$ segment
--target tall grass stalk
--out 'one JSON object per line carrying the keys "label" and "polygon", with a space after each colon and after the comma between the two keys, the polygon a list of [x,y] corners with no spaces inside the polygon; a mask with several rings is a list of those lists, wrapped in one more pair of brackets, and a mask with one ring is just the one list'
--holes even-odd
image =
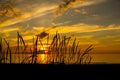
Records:
{"label": "tall grass stalk", "polygon": [[[76,38],[73,40],[70,39],[72,38],[65,35],[62,36],[62,35],[57,32],[56,33],[53,37],[51,43],[49,39],[49,37],[50,39],[49,34],[45,33],[47,32],[42,32],[41,34],[36,36],[37,37],[33,37],[33,42],[32,47],[30,47],[29,51],[27,50],[29,49],[27,49],[29,45],[26,45],[26,43],[23,38],[19,33],[18,31],[17,33],[17,47],[15,53],[15,54],[19,55],[17,56],[18,58],[18,63],[29,63],[33,64],[40,63],[40,64],[42,63],[40,59],[40,61],[38,61],[38,55],[41,54],[47,54],[47,59],[45,59],[46,63],[49,64],[61,63],[64,64],[88,64],[90,63],[92,58],[89,54],[89,52],[93,49],[92,47],[93,45],[88,46],[85,50],[86,51],[82,52],[80,47],[79,43]],[[4,60],[8,60],[8,53],[9,55],[9,60],[10,60],[9,62],[11,65],[12,61],[12,52],[10,48],[9,42],[6,42],[8,41],[4,39],[5,43],[7,46],[7,47],[4,52],[3,47],[3,42],[1,37],[0,42],[0,56],[4,54],[7,56],[0,58],[0,62],[2,62]],[[42,41],[45,41],[42,39],[46,37],[47,35],[47,44],[46,42],[47,46],[47,52],[44,52],[44,49],[42,53],[41,50],[37,47],[41,46],[40,47],[44,48],[44,45]],[[23,60],[23,54],[25,54],[25,58]],[[22,62],[21,59],[21,53],[22,55]],[[27,55],[28,53],[29,52],[30,55]]]}
{"label": "tall grass stalk", "polygon": [[8,58],[8,53],[9,55],[10,53],[9,57],[10,56],[9,60],[10,58],[10,65],[12,61],[11,50],[8,42],[4,39],[5,42],[7,46],[7,52],[6,53]]}

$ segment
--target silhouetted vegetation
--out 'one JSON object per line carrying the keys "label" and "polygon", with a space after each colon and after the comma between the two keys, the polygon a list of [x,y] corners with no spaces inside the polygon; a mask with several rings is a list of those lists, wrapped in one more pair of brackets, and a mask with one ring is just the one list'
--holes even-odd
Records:
{"label": "silhouetted vegetation", "polygon": [[[51,42],[49,37],[50,35],[45,32],[40,33],[40,35],[36,35],[36,37],[33,37],[33,43],[32,47],[29,47],[29,45],[26,45],[26,43],[21,35],[17,31],[17,44],[16,49],[14,52],[11,47],[13,45],[9,45],[9,41],[8,43],[6,39],[0,39],[0,63],[10,63],[27,64],[88,64],[90,63],[92,58],[91,57],[89,54],[89,52],[93,49],[91,45],[86,48],[84,52],[82,52],[80,47],[79,42],[77,42],[76,38],[73,40],[71,40],[72,37],[63,36],[58,33],[56,33],[53,37],[52,41]],[[42,38],[43,38],[45,38],[46,36],[47,42],[46,41],[47,48],[44,50],[40,50],[38,46],[43,47],[44,47],[44,44],[42,43]],[[39,56],[42,56],[43,54],[45,58],[43,60],[39,59]],[[17,62],[13,61],[16,59]],[[41,35],[42,37],[41,39]]]}

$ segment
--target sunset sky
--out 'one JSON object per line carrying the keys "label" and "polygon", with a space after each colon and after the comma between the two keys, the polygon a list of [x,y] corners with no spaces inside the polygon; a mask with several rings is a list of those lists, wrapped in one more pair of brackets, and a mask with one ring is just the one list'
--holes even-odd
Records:
{"label": "sunset sky", "polygon": [[[14,0],[14,11],[18,14],[20,15],[16,16],[2,16],[0,19],[0,37],[5,38],[11,43],[9,44],[15,44],[16,39],[17,35],[17,32],[18,30],[23,37],[25,41],[29,42],[35,35],[40,33],[44,30],[50,29],[51,30],[47,31],[51,35],[56,33],[56,31],[57,31],[62,34],[64,34],[70,36],[75,35],[72,37],[75,37],[80,41],[81,47],[88,46],[91,44],[93,44],[94,48],[93,53],[99,53],[104,54],[102,53],[107,53],[111,54],[120,53],[120,9],[119,11],[120,5],[120,0],[85,0],[82,2],[78,0],[79,1],[74,2],[74,4],[70,4],[65,7],[61,8],[58,8],[59,6],[63,4],[63,0]],[[53,29],[52,28],[53,26],[57,26]]]}

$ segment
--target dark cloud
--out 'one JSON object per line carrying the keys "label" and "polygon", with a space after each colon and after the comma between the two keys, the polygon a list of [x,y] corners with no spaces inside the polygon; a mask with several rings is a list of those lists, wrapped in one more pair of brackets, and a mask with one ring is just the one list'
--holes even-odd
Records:
{"label": "dark cloud", "polygon": [[[61,0],[64,2],[60,4],[57,9],[56,13],[56,17],[58,17],[62,15],[64,11],[68,10],[71,6],[73,6],[74,3],[78,1],[78,0]],[[84,0],[79,0],[81,1],[82,1]]]}
{"label": "dark cloud", "polygon": [[[120,5],[120,1],[118,0],[109,0],[105,1],[105,2],[94,5],[77,8],[80,10],[84,8],[84,9],[89,13],[85,15],[78,13],[73,13],[74,16],[70,16],[69,14],[65,14],[61,17],[57,19],[56,18],[56,22],[60,22],[60,23],[64,21],[69,21],[71,22],[70,25],[80,23],[92,24],[97,25],[107,26],[113,24],[120,25],[120,9],[119,11]],[[67,12],[69,13],[73,10],[71,9]],[[97,16],[94,16],[95,15]]]}

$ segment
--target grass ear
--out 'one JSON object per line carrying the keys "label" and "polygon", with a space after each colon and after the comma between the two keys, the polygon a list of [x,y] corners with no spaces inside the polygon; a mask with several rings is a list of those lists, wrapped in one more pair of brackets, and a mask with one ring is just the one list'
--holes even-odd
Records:
{"label": "grass ear", "polygon": [[2,38],[0,38],[0,55],[2,52]]}
{"label": "grass ear", "polygon": [[[49,46],[48,50],[47,48],[47,54],[44,51],[44,55],[48,55],[47,56],[47,59],[43,59],[47,61],[46,63],[49,64],[57,64],[55,63],[60,64],[89,64],[91,61],[92,57],[90,55],[89,57],[89,52],[93,49],[92,47],[93,45],[88,46],[82,54],[81,49],[79,43],[78,41],[77,43],[77,39],[76,37],[73,41],[71,38],[73,37],[67,37],[66,35],[62,35],[57,32],[56,33],[53,37],[51,42],[48,41],[50,41],[49,38],[49,34],[47,38],[47,43],[45,44],[52,43]],[[9,61],[9,63],[12,63],[13,58],[12,55],[17,55],[18,60],[17,63],[18,63],[21,64],[19,63],[25,64],[23,63],[35,64],[39,62],[40,62],[39,64],[43,63],[40,61],[42,60],[38,61],[40,59],[38,59],[41,52],[38,51],[38,46],[42,47],[45,45],[42,43],[43,39],[39,37],[41,36],[36,36],[36,38],[33,37],[33,43],[32,47],[28,47],[31,49],[26,50],[26,48],[30,45],[26,45],[26,43],[23,38],[22,35],[19,34],[19,32],[17,32],[17,46],[16,46],[17,48],[15,52],[16,53],[13,53],[10,47],[9,43],[5,38],[4,41],[6,45],[8,47],[3,50],[3,42],[1,37],[0,41],[0,62],[1,64],[3,60],[6,64],[6,61]],[[24,59],[23,56],[21,61],[21,56],[25,55]],[[41,34],[45,34],[43,33],[40,34],[43,36],[45,36],[48,34],[43,35]],[[4,55],[6,56],[2,57],[1,56],[1,55],[5,54]],[[24,49],[23,50],[23,51],[20,50]],[[27,55],[28,53],[29,55],[29,56]],[[39,43],[40,41],[40,45]]]}

